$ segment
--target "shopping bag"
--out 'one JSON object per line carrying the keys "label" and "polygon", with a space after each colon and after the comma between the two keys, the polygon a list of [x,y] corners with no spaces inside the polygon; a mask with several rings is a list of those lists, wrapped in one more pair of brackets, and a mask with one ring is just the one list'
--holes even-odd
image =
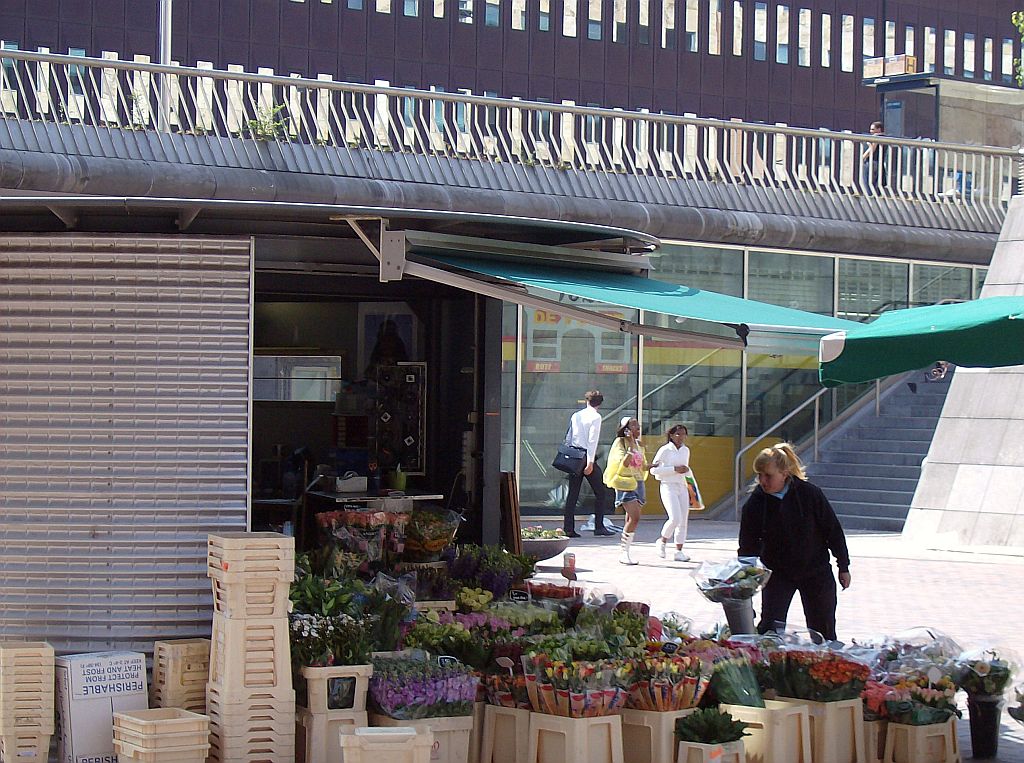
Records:
{"label": "shopping bag", "polygon": [[691,469],[685,476],[685,481],[689,498],[689,506],[690,510],[702,510],[706,508],[701,495],[694,475]]}

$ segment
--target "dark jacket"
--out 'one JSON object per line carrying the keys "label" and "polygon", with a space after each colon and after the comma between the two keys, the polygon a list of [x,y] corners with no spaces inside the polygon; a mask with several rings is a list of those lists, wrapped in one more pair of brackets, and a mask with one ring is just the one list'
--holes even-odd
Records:
{"label": "dark jacket", "polygon": [[794,580],[821,573],[830,566],[829,551],[834,555],[840,572],[849,571],[849,556],[844,533],[832,507],[820,488],[804,480],[792,477],[789,482],[789,490],[781,500],[757,487],[747,500],[742,511],[739,536],[739,556],[759,556],[764,564],[776,574]]}

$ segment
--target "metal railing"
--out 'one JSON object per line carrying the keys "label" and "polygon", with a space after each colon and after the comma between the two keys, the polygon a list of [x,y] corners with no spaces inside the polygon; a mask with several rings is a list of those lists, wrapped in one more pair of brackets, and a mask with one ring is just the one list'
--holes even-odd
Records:
{"label": "metal railing", "polygon": [[[436,178],[443,178],[442,159],[504,165],[503,171],[522,177],[531,166],[609,177],[601,192],[623,176],[643,177],[679,199],[678,180],[696,181],[712,188],[742,187],[769,211],[785,192],[811,193],[823,198],[818,214],[836,206],[897,201],[915,202],[888,222],[914,224],[921,209],[968,209],[971,220],[998,229],[1023,164],[1019,150],[968,146],[739,122],[334,82],[325,74],[316,80],[260,74],[6,50],[0,52],[0,117],[6,123],[18,120],[88,128],[93,135],[120,130],[126,143],[135,131],[154,131],[161,145],[180,155],[187,147],[168,145],[177,134],[221,138],[218,149],[229,161],[250,159],[271,145],[303,144],[394,161],[410,155],[438,162]],[[331,173],[330,162],[321,158],[322,166],[302,170]],[[702,200],[714,199],[705,188]]]}

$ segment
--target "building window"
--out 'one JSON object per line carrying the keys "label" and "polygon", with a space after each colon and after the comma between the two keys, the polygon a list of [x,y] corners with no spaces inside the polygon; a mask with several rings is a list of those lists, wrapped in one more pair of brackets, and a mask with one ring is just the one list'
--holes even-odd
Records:
{"label": "building window", "polygon": [[380,13],[387,14],[391,13],[391,0],[376,0],[375,4],[375,8],[376,12]]}
{"label": "building window", "polygon": [[473,0],[458,0],[458,23],[473,24]]}
{"label": "building window", "polygon": [[418,3],[419,0],[403,0],[403,15],[410,17],[417,17],[419,12]]}
{"label": "building window", "polygon": [[445,0],[433,0],[433,18],[444,18],[445,10]]}
{"label": "building window", "polygon": [[526,0],[512,0],[512,29],[520,31],[525,31],[527,22],[526,13]]}
{"label": "building window", "polygon": [[675,49],[675,30],[676,0],[661,0],[662,10],[662,31],[660,44],[663,49]]}
{"label": "building window", "polygon": [[983,45],[983,79],[990,82],[993,78],[993,70],[994,42],[992,38],[985,37]]}
{"label": "building window", "polygon": [[863,20],[862,44],[863,50],[863,57],[868,58],[875,56],[875,19],[866,17]]}
{"label": "building window", "polygon": [[896,23],[893,21],[885,21],[885,34],[884,55],[888,57],[896,55]]}
{"label": "building window", "polygon": [[1013,40],[1009,38],[1004,38],[1002,44],[1002,55],[1001,78],[1004,83],[1012,83],[1014,80],[1014,49]]}
{"label": "building window", "polygon": [[766,60],[767,30],[767,4],[762,2],[754,2],[753,39],[753,55],[755,60],[762,61]]}
{"label": "building window", "polygon": [[602,40],[602,0],[589,0],[588,19],[587,35],[590,40]]}
{"label": "building window", "polygon": [[638,9],[638,21],[639,25],[638,36],[638,40],[639,44],[650,45],[650,0],[639,0]]}
{"label": "building window", "polygon": [[364,5],[363,0],[347,0],[347,8],[353,10],[364,10]]}
{"label": "building window", "polygon": [[852,72],[854,69],[854,35],[855,21],[853,16],[844,14],[841,18],[842,29],[841,30],[841,70],[845,72]]}
{"label": "building window", "polygon": [[936,60],[936,29],[933,27],[925,27],[924,39],[923,62],[923,72],[934,72]]}
{"label": "building window", "polygon": [[[0,71],[0,77],[2,77],[2,88],[5,90],[16,90],[18,86],[18,78],[16,72],[16,64],[14,60],[6,58],[3,61],[2,71]],[[19,50],[17,42],[5,41],[1,41],[0,46],[3,50]]]}
{"label": "building window", "polygon": [[685,29],[686,36],[685,49],[689,52],[695,53],[699,51],[699,9],[698,0],[686,0],[686,6]]}
{"label": "building window", "polygon": [[577,4],[578,0],[563,0],[562,32],[563,36],[573,38],[577,37]]}
{"label": "building window", "polygon": [[782,64],[789,64],[789,50],[790,16],[789,7],[784,5],[779,5],[776,9],[776,62]]}
{"label": "building window", "polygon": [[905,263],[841,258],[839,262],[839,272],[837,317],[858,321],[871,320],[881,313],[893,309],[901,309],[907,306],[909,282],[909,265]]}
{"label": "building window", "polygon": [[490,27],[498,27],[500,24],[500,17],[501,11],[500,4],[500,0],[486,0],[485,5],[485,26]]}
{"label": "building window", "polygon": [[812,10],[801,7],[798,14],[798,66],[807,67],[811,66]]}
{"label": "building window", "polygon": [[972,33],[965,33],[963,40],[963,76],[966,78],[974,78],[975,74],[975,60],[976,56],[975,43],[975,35]]}
{"label": "building window", "polygon": [[709,19],[708,42],[708,53],[711,55],[721,55],[721,47],[722,0],[709,0]]}
{"label": "building window", "polygon": [[[70,89],[73,94],[79,96],[84,96],[85,92],[84,84],[85,72],[85,66],[75,64],[69,67],[68,74]],[[86,53],[84,48],[69,47],[68,56],[85,57]],[[69,104],[69,109],[72,108]]]}
{"label": "building window", "polygon": [[539,0],[538,23],[538,31],[548,32],[551,28],[550,11],[550,0]]}
{"label": "building window", "polygon": [[614,43],[628,43],[627,8],[626,0],[614,0],[614,6],[613,10],[614,16],[614,21],[612,31]]}
{"label": "building window", "polygon": [[831,19],[831,15],[822,13],[821,22],[821,65],[824,69],[831,67],[831,36],[832,30]]}
{"label": "building window", "polygon": [[734,0],[733,5],[733,49],[732,51],[734,56],[743,56],[743,5],[741,0]]}
{"label": "building window", "polygon": [[943,57],[943,72],[947,75],[953,75],[955,72],[956,50],[956,30],[945,30],[944,34]]}

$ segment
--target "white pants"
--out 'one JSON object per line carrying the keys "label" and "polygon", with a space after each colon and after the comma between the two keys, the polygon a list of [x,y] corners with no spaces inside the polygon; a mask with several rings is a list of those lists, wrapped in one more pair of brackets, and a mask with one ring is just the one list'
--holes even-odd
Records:
{"label": "white pants", "polygon": [[685,482],[661,482],[660,487],[660,494],[663,506],[668,514],[668,519],[661,530],[660,537],[668,539],[674,531],[674,542],[679,546],[685,543],[689,508],[689,496]]}

